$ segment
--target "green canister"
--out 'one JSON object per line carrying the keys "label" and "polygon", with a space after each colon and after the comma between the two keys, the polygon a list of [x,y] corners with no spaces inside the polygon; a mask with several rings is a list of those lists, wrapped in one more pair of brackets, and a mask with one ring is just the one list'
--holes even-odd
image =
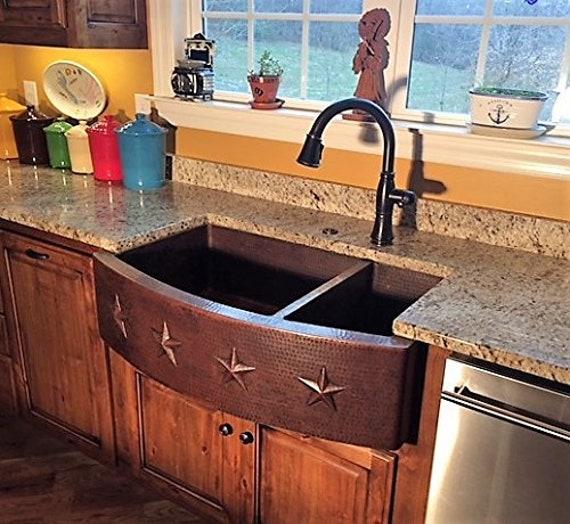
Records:
{"label": "green canister", "polygon": [[67,140],[65,133],[74,126],[72,126],[62,118],[43,129],[46,135],[50,166],[53,168],[70,168],[71,164]]}

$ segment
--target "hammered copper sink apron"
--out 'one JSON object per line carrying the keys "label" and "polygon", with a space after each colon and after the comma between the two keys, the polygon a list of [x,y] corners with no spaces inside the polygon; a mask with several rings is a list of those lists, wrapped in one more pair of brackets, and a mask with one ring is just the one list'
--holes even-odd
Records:
{"label": "hammered copper sink apron", "polygon": [[94,255],[99,324],[103,339],[141,372],[169,387],[217,409],[250,420],[332,440],[383,449],[396,449],[410,437],[411,417],[423,374],[419,344],[391,335],[392,320],[440,280],[433,276],[363,261],[307,247],[213,226],[204,226],[117,256],[105,252]]}

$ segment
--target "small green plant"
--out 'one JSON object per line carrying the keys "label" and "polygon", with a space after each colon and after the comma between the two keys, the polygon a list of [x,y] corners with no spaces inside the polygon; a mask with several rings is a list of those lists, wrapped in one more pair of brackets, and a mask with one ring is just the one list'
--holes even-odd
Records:
{"label": "small green plant", "polygon": [[258,61],[259,67],[258,71],[251,70],[249,75],[256,76],[281,76],[284,70],[280,63],[278,59],[273,56],[269,50],[264,50],[260,57]]}

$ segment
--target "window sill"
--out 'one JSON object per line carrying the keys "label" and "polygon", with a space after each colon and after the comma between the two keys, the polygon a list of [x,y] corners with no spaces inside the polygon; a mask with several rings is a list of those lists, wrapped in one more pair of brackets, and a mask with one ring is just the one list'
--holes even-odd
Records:
{"label": "window sill", "polygon": [[[490,137],[471,134],[465,126],[457,126],[411,122],[394,120],[397,137],[396,157],[435,163],[495,171],[550,177],[570,176],[570,138],[545,136],[532,140],[524,140]],[[135,95],[138,112],[148,112],[154,106],[161,116],[176,126],[301,144],[318,112],[313,110],[290,109],[286,108],[272,111],[253,110],[247,104],[221,101],[203,102],[189,102],[169,97]],[[369,124],[343,120],[339,118],[333,121],[325,133],[323,142],[329,147],[371,154],[379,154],[379,135],[376,127]]]}

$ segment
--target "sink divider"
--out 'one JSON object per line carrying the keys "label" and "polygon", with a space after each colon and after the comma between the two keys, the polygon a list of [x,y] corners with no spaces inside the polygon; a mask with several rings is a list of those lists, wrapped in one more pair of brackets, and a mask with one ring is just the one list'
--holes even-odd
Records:
{"label": "sink divider", "polygon": [[325,282],[319,286],[283,308],[272,315],[272,318],[280,319],[284,319],[298,311],[325,294],[334,293],[335,289],[343,288],[347,285],[353,285],[360,281],[360,277],[364,278],[368,278],[373,267],[373,263],[369,261],[357,261],[354,265],[336,276]]}

